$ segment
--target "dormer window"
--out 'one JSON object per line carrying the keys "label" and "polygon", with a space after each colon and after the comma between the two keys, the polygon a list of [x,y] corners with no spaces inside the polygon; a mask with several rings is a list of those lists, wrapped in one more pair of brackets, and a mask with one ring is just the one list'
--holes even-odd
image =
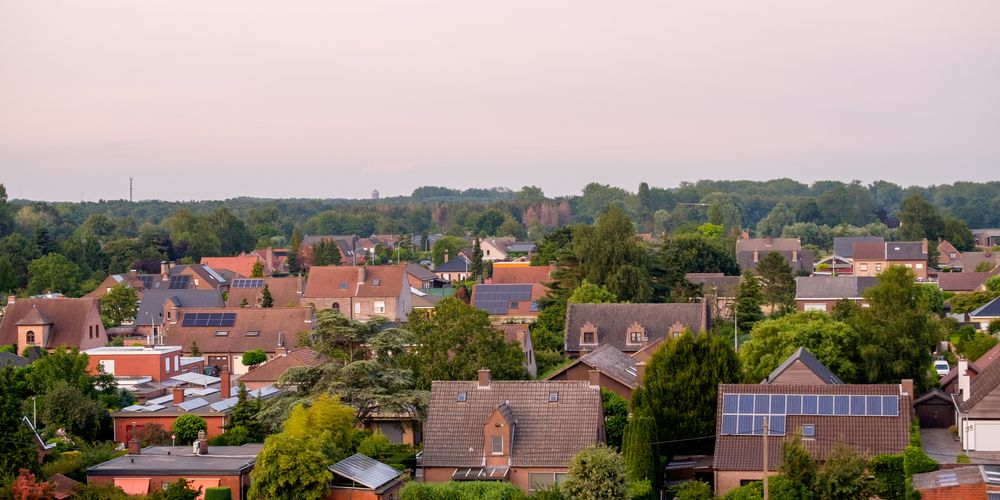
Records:
{"label": "dormer window", "polygon": [[647,340],[648,340],[645,328],[634,321],[631,326],[628,328],[627,333],[626,343],[631,344],[641,344]]}
{"label": "dormer window", "polygon": [[29,330],[26,334],[26,342],[31,344],[35,343],[35,334],[34,332]]}
{"label": "dormer window", "polygon": [[581,332],[580,343],[587,345],[597,345],[598,334],[596,326],[590,323],[588,323],[581,328]]}

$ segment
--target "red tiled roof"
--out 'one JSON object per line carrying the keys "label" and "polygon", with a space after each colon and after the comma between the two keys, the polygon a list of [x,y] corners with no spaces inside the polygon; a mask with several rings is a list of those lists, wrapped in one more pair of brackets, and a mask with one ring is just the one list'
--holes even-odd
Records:
{"label": "red tiled roof", "polygon": [[[273,299],[273,307],[299,307],[302,288],[302,278],[294,276],[263,278]],[[252,307],[259,305],[264,288],[230,288],[226,301],[226,306],[232,308],[239,308],[245,298],[248,305]]]}
{"label": "red tiled roof", "polygon": [[209,266],[214,269],[224,269],[229,270],[243,277],[250,277],[252,273],[254,264],[260,262],[263,267],[263,263],[256,254],[243,254],[242,255],[227,257],[202,257],[200,263]]}
{"label": "red tiled roof", "polygon": [[[180,309],[177,323],[167,323],[164,328],[164,343],[183,346],[186,353],[193,342],[197,342],[200,351],[204,353],[239,353],[254,349],[261,349],[267,352],[274,352],[282,342],[285,347],[292,348],[297,346],[299,333],[314,328],[313,309],[306,307],[295,308],[251,308],[237,309],[215,308]],[[236,313],[235,325],[229,327],[183,327],[183,316],[191,313]],[[227,335],[215,335],[221,331],[227,331]]]}
{"label": "red tiled roof", "polygon": [[526,267],[504,266],[494,266],[493,275],[490,283],[495,284],[544,284],[552,281],[551,274],[556,268],[553,266],[532,266]]}
{"label": "red tiled roof", "polygon": [[17,344],[17,324],[28,320],[27,324],[51,324],[51,332],[46,347],[64,346],[69,347],[79,347],[87,331],[87,318],[98,306],[99,300],[91,298],[54,298],[52,299],[18,299],[13,303],[6,306],[0,330],[0,344]]}
{"label": "red tiled roof", "polygon": [[322,364],[324,361],[317,352],[309,348],[302,348],[290,351],[286,356],[279,356],[272,359],[245,374],[238,379],[242,382],[264,382],[271,383],[275,382],[290,368],[302,366],[316,366]]}
{"label": "red tiled roof", "polygon": [[[303,296],[320,298],[355,297],[398,297],[403,289],[404,283],[408,283],[405,265],[389,265],[387,266],[315,266],[310,269]],[[359,273],[363,269],[363,282],[359,281]],[[377,279],[379,284],[375,285]]]}

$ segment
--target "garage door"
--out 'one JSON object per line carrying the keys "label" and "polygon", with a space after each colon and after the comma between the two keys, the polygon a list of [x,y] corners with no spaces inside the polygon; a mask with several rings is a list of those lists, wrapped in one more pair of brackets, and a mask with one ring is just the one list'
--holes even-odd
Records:
{"label": "garage door", "polygon": [[975,427],[975,451],[1000,451],[1000,424],[990,423],[978,423]]}

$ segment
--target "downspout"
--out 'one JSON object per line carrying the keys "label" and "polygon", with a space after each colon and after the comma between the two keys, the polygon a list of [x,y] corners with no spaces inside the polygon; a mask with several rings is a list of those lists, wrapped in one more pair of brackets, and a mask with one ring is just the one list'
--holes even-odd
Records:
{"label": "downspout", "polygon": [[962,444],[962,451],[967,453],[968,449],[967,443],[968,439],[968,430],[965,426],[961,411],[955,398],[955,394],[951,394],[951,399],[956,411],[956,424],[959,431],[964,433],[961,440]]}

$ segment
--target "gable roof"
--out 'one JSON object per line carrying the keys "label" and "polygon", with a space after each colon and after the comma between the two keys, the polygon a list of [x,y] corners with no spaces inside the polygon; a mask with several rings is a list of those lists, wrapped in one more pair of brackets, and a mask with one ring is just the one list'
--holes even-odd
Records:
{"label": "gable roof", "polygon": [[263,270],[266,271],[263,260],[256,254],[248,254],[244,253],[240,255],[225,257],[202,257],[199,263],[209,266],[214,269],[219,270],[226,269],[244,277],[251,277],[254,264],[261,263]]}
{"label": "gable roof", "polygon": [[[262,278],[264,284],[266,284],[272,297],[274,307],[299,307],[305,281],[299,276],[286,276],[284,277],[272,277]],[[259,305],[263,291],[263,287],[258,288],[230,288],[227,294],[225,307],[240,308],[244,298],[250,307]]]}
{"label": "gable roof", "polygon": [[588,353],[566,366],[549,375],[545,380],[549,380],[579,364],[584,364],[599,371],[633,390],[638,385],[637,368],[635,359],[610,345],[602,345],[594,351]]}
{"label": "gable roof", "polygon": [[736,291],[740,283],[741,276],[726,276],[722,273],[686,273],[684,279],[693,284],[700,285],[703,293],[706,294],[715,289],[719,297],[735,297]]}
{"label": "gable roof", "polygon": [[994,269],[1000,261],[1000,253],[993,251],[987,251],[983,252],[963,252],[961,261],[963,270],[974,271],[980,263],[985,262],[989,263]]}
{"label": "gable roof", "polygon": [[835,237],[833,240],[834,254],[841,257],[852,258],[854,255],[854,243],[876,243],[880,244],[884,243],[884,238],[879,236],[858,236],[856,237]]}
{"label": "gable roof", "polygon": [[495,284],[543,284],[553,281],[551,275],[556,266],[500,266],[494,265],[492,277],[490,283]]}
{"label": "gable roof", "polygon": [[30,359],[7,352],[0,352],[0,369],[10,366],[18,367],[27,365],[31,363]]}
{"label": "gable roof", "polygon": [[938,274],[938,285],[942,291],[950,291],[963,292],[974,291],[980,288],[992,275],[988,272],[943,272]]}
{"label": "gable roof", "polygon": [[796,277],[796,299],[827,299],[862,298],[864,291],[878,284],[879,279],[875,277],[851,276],[808,276],[806,277]]}
{"label": "gable roof", "polygon": [[830,370],[818,360],[804,347],[800,347],[780,365],[771,372],[760,384],[770,384],[797,361],[801,362],[804,365],[826,384],[843,384],[843,382]]}
{"label": "gable roof", "polygon": [[330,466],[329,469],[332,473],[364,486],[377,492],[384,490],[400,481],[401,472],[385,464],[361,454],[356,454]]}
{"label": "gable roof", "polygon": [[863,241],[861,242],[855,242],[853,248],[853,260],[885,260],[885,242],[871,242]]}
{"label": "gable roof", "polygon": [[933,399],[945,401],[950,405],[953,404],[951,396],[938,388],[934,388],[913,402],[913,405],[917,405]]}
{"label": "gable roof", "polygon": [[150,289],[143,292],[138,308],[135,321],[136,325],[161,325],[164,321],[162,315],[164,304],[169,300],[178,307],[191,308],[199,308],[224,307],[221,292],[217,290],[169,289]]}
{"label": "gable roof", "polygon": [[539,314],[536,303],[538,299],[545,295],[544,286],[537,284],[477,284],[472,287],[471,306],[484,311],[491,315],[513,315],[522,316],[527,315],[531,316]]}
{"label": "gable roof", "polygon": [[416,263],[406,263],[406,270],[407,274],[421,281],[432,281],[437,279],[437,276],[430,270]]}
{"label": "gable roof", "polygon": [[[1000,363],[992,362],[986,367],[981,369],[980,373],[970,381],[970,394],[968,398],[958,404],[960,410],[969,414],[973,417],[980,417],[995,418],[1000,416],[1000,391],[997,390],[1000,385]],[[977,408],[981,402],[985,402],[981,408]]]}
{"label": "gable roof", "polygon": [[50,335],[46,347],[66,346],[70,347],[79,346],[87,326],[87,318],[93,312],[97,312],[99,300],[91,298],[61,298],[19,299],[6,306],[0,329],[0,344],[17,344],[17,324],[36,325],[51,325]]}
{"label": "gable roof", "polygon": [[378,265],[376,266],[315,266],[311,268],[304,290],[303,297],[327,298],[348,297],[368,297],[379,298],[400,296],[403,291],[403,285],[408,282],[405,265]]}
{"label": "gable roof", "polygon": [[[282,346],[293,348],[297,346],[299,333],[313,329],[314,325],[312,308],[306,307],[294,308],[252,308],[234,309],[218,308],[181,310],[175,323],[167,323],[163,329],[164,343],[183,346],[187,350],[193,342],[197,342],[200,351],[204,353],[240,353],[254,349],[261,349],[267,352],[275,352],[276,348]],[[184,318],[188,315],[199,313],[227,313],[236,315],[232,326],[184,326]],[[229,332],[225,335],[216,335],[221,331]]]}
{"label": "gable roof", "polygon": [[454,273],[468,272],[471,270],[472,266],[471,262],[466,258],[464,254],[460,254],[457,256],[452,258],[433,269],[434,273],[441,273],[445,272]]}
{"label": "gable roof", "polygon": [[997,297],[980,307],[970,313],[970,317],[977,318],[983,318],[1000,317],[1000,297]]}
{"label": "gable roof", "polygon": [[927,240],[922,241],[897,241],[885,243],[886,248],[885,252],[886,260],[924,260],[928,258],[927,245]]}
{"label": "gable roof", "polygon": [[565,351],[576,352],[581,351],[580,340],[581,328],[590,323],[598,329],[598,345],[609,344],[624,352],[634,352],[642,346],[626,345],[626,334],[633,323],[637,323],[645,328],[649,343],[666,337],[671,328],[676,325],[690,329],[694,333],[706,331],[710,329],[710,312],[706,302],[688,303],[636,304],[568,304],[566,327],[564,334]]}
{"label": "gable roof", "polygon": [[271,383],[276,382],[289,368],[304,366],[317,366],[324,363],[323,358],[315,351],[309,348],[292,349],[284,356],[278,356],[262,364],[239,377],[240,382],[266,382]]}
{"label": "gable roof", "polygon": [[[598,443],[603,437],[603,413],[599,388],[584,381],[491,381],[488,387],[480,387],[477,381],[434,381],[432,385],[427,422],[424,428],[424,448],[422,464],[426,467],[481,467],[484,455],[484,425],[487,418],[503,404],[507,405],[515,422],[514,436],[510,454],[510,466],[541,466],[564,467],[578,451]],[[551,393],[558,393],[558,401],[549,402]],[[466,393],[465,401],[458,401],[458,393]]]}
{"label": "gable roof", "polygon": [[761,253],[767,252],[801,250],[801,241],[797,238],[752,238],[748,239],[739,239],[736,243],[736,252],[750,252],[757,251]]}

